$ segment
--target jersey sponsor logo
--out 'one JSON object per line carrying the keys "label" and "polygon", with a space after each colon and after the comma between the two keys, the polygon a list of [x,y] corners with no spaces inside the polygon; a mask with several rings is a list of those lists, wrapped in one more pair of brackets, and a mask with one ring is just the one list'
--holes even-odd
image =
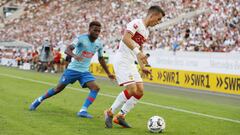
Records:
{"label": "jersey sponsor logo", "polygon": [[82,54],[83,57],[88,58],[92,58],[94,55],[94,53],[86,51],[83,51]]}
{"label": "jersey sponsor logo", "polygon": [[133,40],[138,44],[141,46],[142,46],[142,45],[146,40],[145,39],[140,33],[136,32],[132,38],[132,40]]}

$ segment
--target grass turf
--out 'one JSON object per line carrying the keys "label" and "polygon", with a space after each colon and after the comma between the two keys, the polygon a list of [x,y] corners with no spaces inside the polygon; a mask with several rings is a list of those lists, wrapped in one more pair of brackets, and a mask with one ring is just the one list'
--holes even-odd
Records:
{"label": "grass turf", "polygon": [[[104,135],[108,134],[115,135],[152,134],[147,131],[146,123],[149,118],[154,115],[158,115],[164,118],[167,126],[165,131],[161,134],[170,135],[240,135],[240,123],[221,120],[172,110],[139,103],[127,116],[126,119],[133,128],[129,129],[123,129],[115,124],[113,129],[104,129],[104,122],[103,111],[113,103],[114,98],[104,95],[99,95],[93,105],[89,108],[89,112],[94,116],[94,119],[83,119],[76,116],[77,111],[80,109],[88,93],[76,90],[75,88],[78,88],[82,90],[77,82],[69,87],[59,94],[43,102],[36,111],[29,111],[28,108],[32,101],[37,97],[45,93],[47,89],[56,85],[61,74],[53,74],[39,73],[32,71],[24,71],[14,68],[0,67],[0,135],[35,135],[46,134],[51,135],[55,134],[62,135]],[[240,120],[240,98],[229,97],[197,93],[177,90],[155,86],[147,86],[145,88],[145,95],[141,101],[158,105],[170,106],[187,110],[236,120]],[[106,79],[99,78],[97,81],[101,88],[101,94],[107,94],[116,96],[123,88],[119,87]],[[41,82],[47,82],[50,84],[44,84]]]}

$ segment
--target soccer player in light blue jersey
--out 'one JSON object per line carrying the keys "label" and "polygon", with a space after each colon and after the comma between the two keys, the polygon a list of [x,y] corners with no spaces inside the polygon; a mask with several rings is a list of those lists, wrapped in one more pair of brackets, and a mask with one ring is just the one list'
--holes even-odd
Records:
{"label": "soccer player in light blue jersey", "polygon": [[78,111],[77,116],[87,118],[92,118],[93,116],[88,113],[87,110],[90,105],[94,102],[100,89],[98,85],[96,84],[94,76],[89,72],[89,68],[91,60],[95,53],[98,52],[98,58],[99,62],[107,74],[110,79],[115,79],[115,76],[109,72],[109,71],[102,55],[102,52],[103,46],[101,42],[98,38],[99,35],[101,30],[101,24],[97,21],[92,21],[89,26],[89,30],[88,34],[84,34],[80,35],[75,38],[70,46],[68,46],[65,52],[66,54],[71,56],[73,59],[66,70],[64,72],[59,81],[59,84],[54,88],[49,89],[46,94],[44,94],[36,99],[35,100],[30,106],[30,110],[34,110],[46,99],[55,95],[60,92],[70,83],[74,83],[75,81],[79,81],[80,85],[84,88],[89,88],[90,92],[83,105],[79,112]]}

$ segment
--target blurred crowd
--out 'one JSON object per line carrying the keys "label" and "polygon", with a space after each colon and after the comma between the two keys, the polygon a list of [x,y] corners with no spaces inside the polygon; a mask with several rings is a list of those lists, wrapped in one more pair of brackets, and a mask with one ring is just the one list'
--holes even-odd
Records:
{"label": "blurred crowd", "polygon": [[210,10],[210,12],[205,12],[205,13],[190,19],[184,19],[179,23],[173,26],[169,27],[165,30],[161,32],[157,30],[153,32],[153,35],[157,35],[158,39],[160,36],[160,41],[158,40],[154,41],[156,46],[153,47],[157,48],[163,46],[167,50],[175,50],[173,49],[184,51],[193,51],[216,52],[240,52],[240,0],[209,0],[206,5]]}
{"label": "blurred crowd", "polygon": [[0,30],[0,41],[13,40],[17,39],[18,40],[27,42],[37,46],[41,45],[44,38],[50,39],[50,44],[54,47],[64,46],[68,45],[72,38],[78,34],[88,31],[88,23],[93,20],[98,20],[103,23],[101,37],[104,42],[104,48],[113,51],[115,51],[121,38],[127,23],[133,19],[145,17],[145,12],[150,5],[157,4],[161,6],[165,11],[166,15],[162,21],[165,22],[176,18],[182,14],[185,14],[196,11],[199,9],[209,9],[209,11],[197,16],[187,19],[182,20],[174,26],[170,26],[163,30],[156,28],[151,29],[150,33],[150,37],[145,48],[150,50],[159,49],[178,51],[195,51],[218,52],[240,52],[240,0],[155,0],[78,0],[56,0],[52,1],[48,0],[13,0],[15,5],[18,5],[24,8],[24,14],[16,19],[4,21],[5,26],[6,27]]}
{"label": "blurred crowd", "polygon": [[70,60],[65,58],[65,55],[61,53],[60,49],[53,49],[52,47],[44,45],[41,48],[41,49],[33,51],[34,50],[18,49],[0,49],[0,65],[2,65],[14,67],[18,67],[20,68],[27,64],[29,65],[28,70],[32,69],[40,72],[49,72],[54,73],[61,72],[67,67]]}
{"label": "blurred crowd", "polygon": [[2,6],[8,2],[7,0],[1,0],[0,2],[0,6]]}

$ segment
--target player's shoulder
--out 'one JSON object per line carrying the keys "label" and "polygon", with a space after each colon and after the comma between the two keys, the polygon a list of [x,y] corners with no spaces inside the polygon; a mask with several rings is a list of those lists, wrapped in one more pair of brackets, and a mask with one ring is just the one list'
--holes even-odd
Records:
{"label": "player's shoulder", "polygon": [[127,26],[128,27],[133,27],[135,29],[139,29],[137,28],[142,27],[142,23],[143,23],[142,19],[135,19],[131,21]]}
{"label": "player's shoulder", "polygon": [[101,39],[99,37],[98,39],[96,39],[95,43],[97,44],[95,45],[102,47],[103,45],[103,43]]}
{"label": "player's shoulder", "polygon": [[88,34],[80,34],[76,35],[72,43],[74,45],[79,45],[83,43],[87,38],[86,39],[87,35]]}

